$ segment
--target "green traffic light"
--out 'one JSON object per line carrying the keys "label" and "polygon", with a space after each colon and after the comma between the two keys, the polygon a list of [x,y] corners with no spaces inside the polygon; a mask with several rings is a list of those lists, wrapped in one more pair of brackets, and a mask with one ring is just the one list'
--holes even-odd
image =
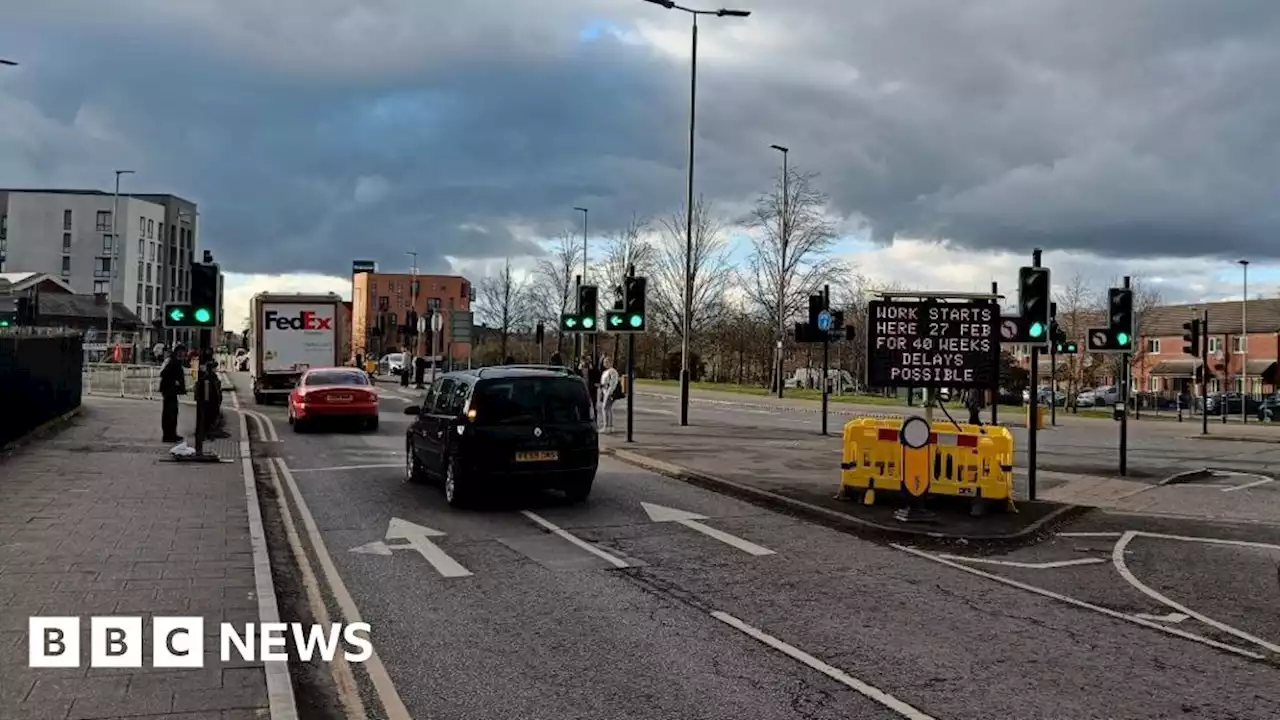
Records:
{"label": "green traffic light", "polygon": [[589,329],[594,326],[594,318],[589,317],[585,317],[582,322],[584,328]]}
{"label": "green traffic light", "polygon": [[620,325],[622,322],[622,318],[616,315],[612,315],[609,319],[611,325],[616,326]]}
{"label": "green traffic light", "polygon": [[194,316],[196,321],[202,324],[206,324],[211,321],[212,317],[210,310],[203,308],[195,309]]}
{"label": "green traffic light", "polygon": [[184,311],[180,308],[175,307],[170,310],[169,315],[170,319],[176,322],[180,321],[184,319],[185,315]]}
{"label": "green traffic light", "polygon": [[1130,339],[1128,334],[1123,332],[1119,332],[1116,336],[1117,343],[1121,346],[1128,346]]}
{"label": "green traffic light", "polygon": [[9,327],[11,323],[7,320],[0,320],[0,327]]}
{"label": "green traffic light", "polygon": [[564,319],[565,326],[571,328],[576,327],[576,318],[570,317]]}
{"label": "green traffic light", "polygon": [[1040,338],[1044,333],[1044,325],[1038,321],[1031,324],[1029,331],[1029,335],[1033,338]]}
{"label": "green traffic light", "polygon": [[642,326],[643,322],[642,316],[634,314],[630,316],[629,321],[630,326],[634,328],[638,328]]}

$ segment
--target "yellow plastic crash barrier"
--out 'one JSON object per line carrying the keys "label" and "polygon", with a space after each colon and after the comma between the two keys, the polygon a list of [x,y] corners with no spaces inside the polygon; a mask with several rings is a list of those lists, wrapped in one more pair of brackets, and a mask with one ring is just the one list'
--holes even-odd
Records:
{"label": "yellow plastic crash barrier", "polygon": [[938,495],[1009,502],[1012,508],[1014,438],[1007,428],[935,421],[928,429],[927,442],[921,442],[923,418],[856,418],[845,425],[843,436],[843,453],[841,478],[842,494],[848,497],[860,497],[867,504],[873,503],[877,491],[906,492],[913,496]]}

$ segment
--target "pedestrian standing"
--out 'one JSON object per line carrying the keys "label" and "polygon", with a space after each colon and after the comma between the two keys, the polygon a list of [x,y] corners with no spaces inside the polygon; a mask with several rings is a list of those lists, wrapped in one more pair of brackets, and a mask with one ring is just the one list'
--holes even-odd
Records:
{"label": "pedestrian standing", "polygon": [[981,424],[980,411],[983,405],[982,391],[971,389],[966,394],[965,400],[967,408],[969,412],[969,423],[976,425]]}
{"label": "pedestrian standing", "polygon": [[550,359],[550,365],[555,366],[563,366],[563,358],[559,351],[553,353]]}
{"label": "pedestrian standing", "polygon": [[614,429],[614,416],[613,405],[620,395],[620,380],[619,373],[612,366],[611,358],[606,357],[602,359],[603,370],[600,376],[598,401],[600,406],[597,416],[606,433],[612,433]]}
{"label": "pedestrian standing", "polygon": [[179,410],[178,397],[187,393],[185,380],[186,368],[185,348],[179,343],[173,349],[161,372],[160,381],[160,391],[162,399],[162,433],[164,442],[180,442],[184,439],[176,433]]}

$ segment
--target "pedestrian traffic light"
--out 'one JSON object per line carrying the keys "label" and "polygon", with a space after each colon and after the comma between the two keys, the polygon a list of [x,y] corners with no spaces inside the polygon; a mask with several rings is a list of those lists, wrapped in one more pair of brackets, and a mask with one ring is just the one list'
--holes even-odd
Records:
{"label": "pedestrian traffic light", "polygon": [[1132,348],[1134,327],[1132,290],[1128,288],[1110,288],[1109,293],[1109,326],[1116,346],[1120,349]]}
{"label": "pedestrian traffic light", "polygon": [[220,311],[219,282],[220,270],[218,265],[213,263],[191,263],[191,301],[187,317],[191,320],[186,326],[195,327],[211,327],[216,326]]}
{"label": "pedestrian traffic light", "polygon": [[1038,267],[1021,267],[1019,273],[1018,310],[1022,325],[1022,339],[1025,344],[1042,345],[1049,343],[1050,301],[1050,272],[1048,268]]}
{"label": "pedestrian traffic light", "polygon": [[1183,324],[1184,333],[1183,336],[1184,342],[1183,353],[1192,356],[1199,357],[1201,346],[1201,326],[1199,318],[1195,318],[1188,322]]}
{"label": "pedestrian traffic light", "polygon": [[538,320],[536,324],[535,333],[535,343],[541,346],[544,342],[545,334],[545,326],[543,320]]}
{"label": "pedestrian traffic light", "polygon": [[578,289],[578,307],[577,320],[579,327],[578,332],[595,332],[598,316],[598,287],[591,285],[581,285]]}

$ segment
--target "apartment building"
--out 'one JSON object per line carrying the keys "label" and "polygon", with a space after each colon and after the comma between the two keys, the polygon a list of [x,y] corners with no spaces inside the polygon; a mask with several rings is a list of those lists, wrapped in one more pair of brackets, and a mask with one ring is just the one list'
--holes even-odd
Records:
{"label": "apartment building", "polygon": [[[106,295],[132,309],[148,329],[145,341],[192,341],[188,331],[164,339],[158,327],[166,300],[188,300],[190,283],[189,264],[196,254],[195,204],[170,195],[120,195],[117,201],[113,194],[95,190],[30,189],[0,189],[0,272],[41,272],[59,278],[79,294]],[[112,221],[118,205],[119,217]]]}
{"label": "apartment building", "polygon": [[[1197,390],[1197,369],[1203,362],[1207,367],[1208,392],[1237,391],[1256,395],[1275,391],[1277,387],[1276,369],[1280,356],[1280,298],[1159,307],[1153,309],[1139,319],[1138,342],[1132,373],[1135,385],[1140,391],[1156,393],[1188,392]],[[1208,357],[1202,359],[1184,353],[1183,324],[1208,312]]]}
{"label": "apartment building", "polygon": [[415,276],[405,273],[358,272],[353,275],[352,316],[352,356],[358,354],[373,358],[401,349],[401,339],[393,332],[387,336],[376,335],[378,316],[385,313],[394,325],[403,323],[408,310],[413,309],[420,315],[426,315],[429,309],[443,314],[442,348],[437,349],[437,354],[463,361],[471,355],[470,343],[454,342],[450,330],[451,313],[456,312],[470,312],[475,290],[468,280],[460,276],[431,275],[417,274],[418,292],[414,303],[412,289]]}

